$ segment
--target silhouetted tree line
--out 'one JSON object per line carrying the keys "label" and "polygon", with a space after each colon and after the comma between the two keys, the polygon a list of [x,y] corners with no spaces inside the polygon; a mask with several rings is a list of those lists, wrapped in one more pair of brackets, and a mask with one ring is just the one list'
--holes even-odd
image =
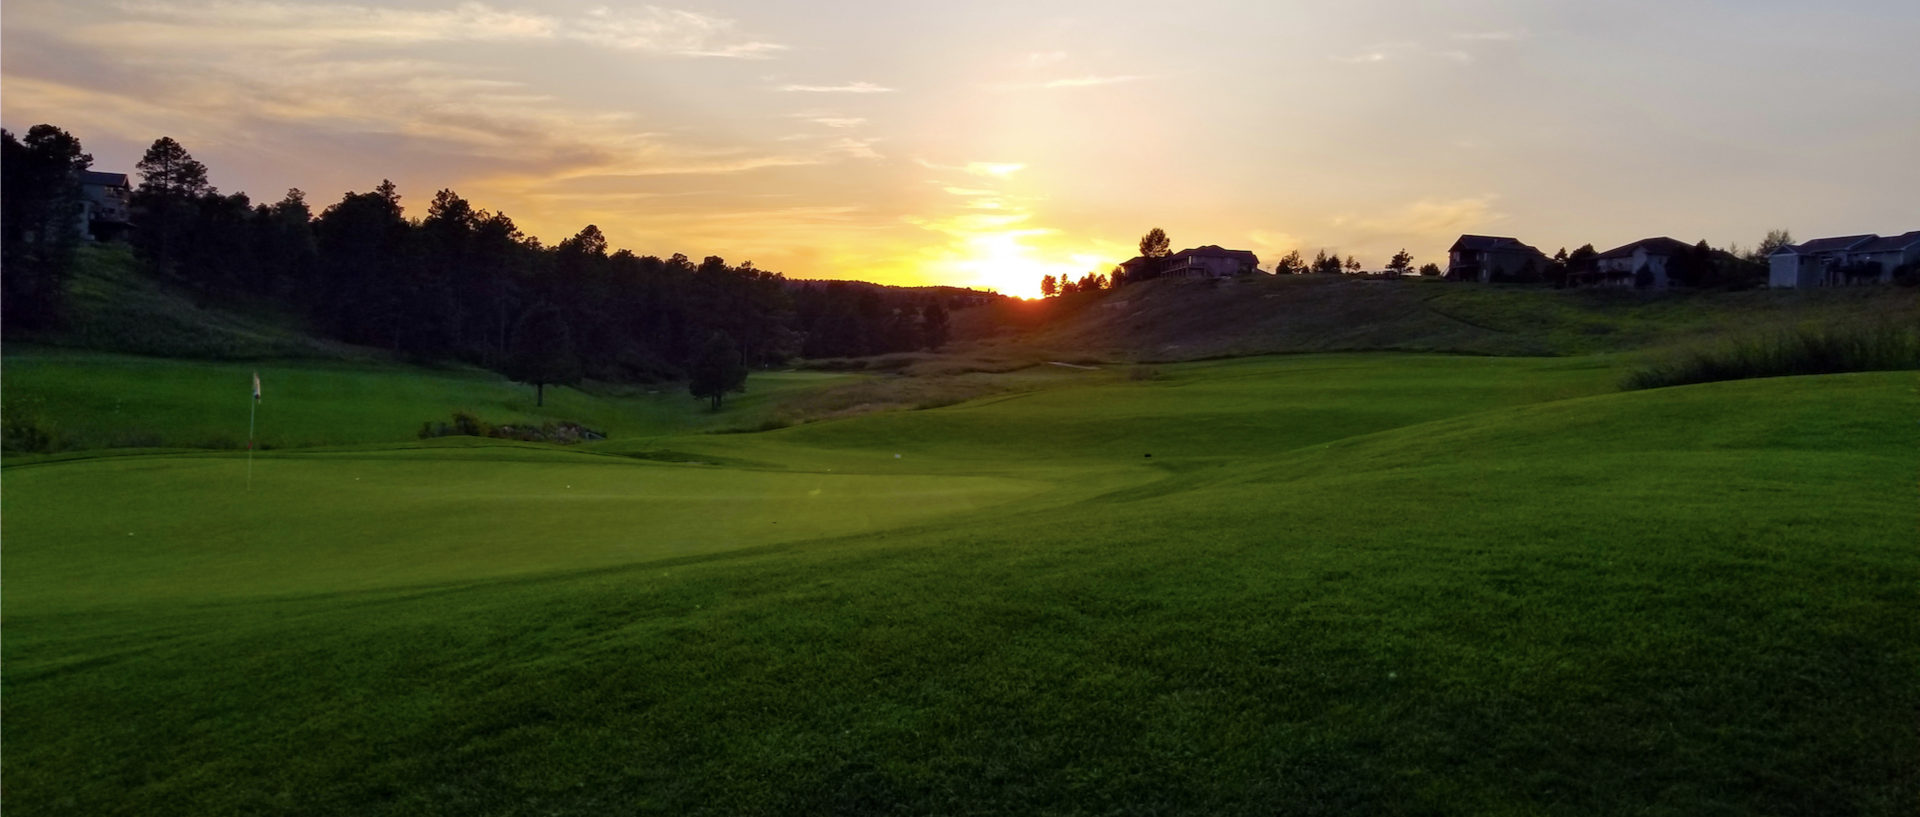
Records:
{"label": "silhouetted tree line", "polygon": [[[386,180],[369,192],[349,192],[317,212],[301,190],[293,189],[277,202],[254,204],[245,193],[222,194],[208,182],[207,168],[171,138],[160,138],[137,164],[132,245],[151,272],[211,295],[242,295],[279,301],[305,313],[319,334],[416,358],[473,362],[535,385],[566,384],[580,379],[649,380],[683,377],[699,357],[715,348],[732,348],[742,366],[770,365],[796,355],[845,356],[938,347],[947,341],[947,306],[926,295],[822,286],[792,286],[780,274],[710,256],[696,263],[681,253],[664,258],[613,249],[593,224],[550,248],[522,232],[506,214],[479,208],[450,189],[437,190],[421,216],[409,218],[396,186]],[[6,316],[41,325],[51,320],[59,284],[76,240],[44,225],[71,225],[79,171],[91,162],[72,137],[50,126],[37,126],[22,143],[6,135]]]}
{"label": "silhouetted tree line", "polygon": [[81,216],[83,212],[80,173],[90,167],[92,160],[73,136],[53,126],[44,124],[31,127],[24,139],[0,129],[0,271],[0,321],[9,333],[48,328],[59,320],[67,275],[82,234]]}

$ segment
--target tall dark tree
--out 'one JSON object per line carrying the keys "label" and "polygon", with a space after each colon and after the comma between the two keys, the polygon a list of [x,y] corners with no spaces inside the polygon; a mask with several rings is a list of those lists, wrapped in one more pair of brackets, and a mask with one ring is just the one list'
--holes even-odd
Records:
{"label": "tall dark tree", "polygon": [[1042,277],[1040,285],[1040,291],[1044,297],[1052,297],[1059,293],[1059,286],[1058,281],[1053,274],[1048,274]]}
{"label": "tall dark tree", "polygon": [[713,411],[720,411],[725,393],[744,392],[748,373],[747,367],[742,363],[739,349],[731,337],[722,332],[713,332],[705,343],[689,368],[689,391],[694,397],[708,399]]}
{"label": "tall dark tree", "polygon": [[1276,263],[1274,270],[1275,275],[1283,275],[1302,274],[1309,271],[1307,263],[1302,257],[1298,250],[1291,250]]}
{"label": "tall dark tree", "polygon": [[1146,258],[1153,259],[1163,258],[1171,254],[1169,238],[1162,228],[1154,227],[1140,239],[1139,246],[1140,255]]}
{"label": "tall dark tree", "polygon": [[136,247],[158,273],[175,274],[181,244],[193,227],[198,199],[217,192],[209,182],[205,165],[193,158],[180,143],[169,137],[161,137],[150,146],[134,168],[142,179],[132,195],[138,228],[134,233]]}
{"label": "tall dark tree", "polygon": [[1402,247],[1391,259],[1385,268],[1400,273],[1404,273],[1412,267],[1413,257]]}
{"label": "tall dark tree", "polygon": [[536,406],[544,406],[544,386],[549,385],[565,385],[577,382],[580,376],[580,363],[572,343],[570,330],[564,315],[553,307],[537,306],[524,315],[514,330],[511,350],[504,373],[508,378],[536,386]]}
{"label": "tall dark tree", "polygon": [[30,128],[24,141],[0,129],[0,235],[0,306],[5,307],[0,317],[9,333],[57,325],[68,275],[81,234],[83,209],[78,175],[91,165],[91,157],[83,151],[79,140],[55,126],[43,124]]}
{"label": "tall dark tree", "polygon": [[923,338],[927,349],[937,351],[948,342],[950,331],[948,310],[937,299],[926,304],[921,312],[923,329]]}
{"label": "tall dark tree", "polygon": [[305,198],[305,193],[298,188],[291,188],[280,201],[261,209],[265,212],[256,214],[256,239],[260,244],[255,256],[261,261],[254,287],[255,291],[271,295],[304,297],[311,283],[317,252],[313,234],[313,213]]}
{"label": "tall dark tree", "polygon": [[404,219],[398,195],[389,181],[371,193],[347,193],[342,200],[327,208],[315,222],[320,288],[309,302],[319,319],[345,341],[402,350],[409,327],[406,298],[414,289],[411,285],[411,227]]}
{"label": "tall dark tree", "polygon": [[1577,248],[1569,254],[1566,262],[1567,278],[1570,283],[1577,283],[1585,278],[1590,277],[1597,271],[1598,252],[1592,244],[1588,243]]}

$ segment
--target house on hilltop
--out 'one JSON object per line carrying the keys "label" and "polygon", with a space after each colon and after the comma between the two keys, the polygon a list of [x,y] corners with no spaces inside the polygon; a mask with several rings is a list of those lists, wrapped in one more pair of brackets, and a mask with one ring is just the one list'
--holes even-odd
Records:
{"label": "house on hilltop", "polygon": [[87,170],[79,172],[79,181],[82,193],[82,209],[78,217],[80,232],[89,240],[111,240],[124,234],[131,222],[131,198],[132,190],[128,176],[123,173],[112,173]]}
{"label": "house on hilltop", "polygon": [[1256,255],[1250,251],[1225,249],[1215,245],[1205,245],[1158,258],[1136,257],[1117,265],[1115,272],[1130,281],[1141,281],[1156,277],[1193,277],[1212,278],[1227,277],[1255,272],[1259,263]]}
{"label": "house on hilltop", "polygon": [[1633,288],[1640,285],[1635,280],[1642,269],[1646,270],[1651,278],[1646,288],[1665,289],[1670,286],[1670,270],[1676,266],[1675,259],[1686,257],[1695,248],[1685,242],[1665,236],[1642,239],[1598,254],[1591,269],[1570,273],[1569,284],[1577,286],[1591,286]]}
{"label": "house on hilltop", "polygon": [[1536,272],[1543,272],[1549,263],[1548,257],[1537,249],[1510,237],[1462,235],[1449,250],[1449,262],[1446,279],[1484,282],[1512,278],[1524,272],[1530,266]]}
{"label": "house on hilltop", "polygon": [[1851,254],[1856,261],[1877,264],[1882,270],[1881,283],[1890,281],[1894,272],[1900,268],[1920,263],[1920,229],[1897,236],[1881,238],[1853,250]]}
{"label": "house on hilltop", "polygon": [[1228,250],[1216,245],[1207,245],[1175,253],[1160,260],[1160,275],[1171,277],[1227,277],[1251,273],[1257,270],[1258,258],[1253,252],[1241,250]]}
{"label": "house on hilltop", "polygon": [[1920,231],[1912,231],[1898,236],[1882,237],[1871,234],[1823,238],[1782,246],[1769,255],[1769,286],[1776,288],[1799,288],[1866,283],[1886,283],[1892,281],[1896,270],[1920,263]]}

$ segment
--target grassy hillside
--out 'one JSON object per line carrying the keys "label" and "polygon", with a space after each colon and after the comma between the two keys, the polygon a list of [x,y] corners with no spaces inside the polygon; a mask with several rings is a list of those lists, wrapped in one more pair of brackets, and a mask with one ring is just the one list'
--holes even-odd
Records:
{"label": "grassy hillside", "polygon": [[210,301],[185,289],[156,279],[142,272],[129,247],[119,244],[80,246],[65,306],[65,330],[28,340],[43,344],[151,356],[209,359],[275,359],[303,358],[368,362],[385,357],[377,351],[319,339],[308,333],[299,318],[262,303]]}
{"label": "grassy hillside", "polygon": [[[486,443],[261,454],[250,494],[236,454],[156,455],[8,466],[5,470],[7,808],[20,814],[1189,813],[1912,814],[1920,802],[1920,553],[1912,545],[1920,386],[1910,372],[1782,378],[1616,393],[1619,370],[1602,359],[1501,359],[1398,355],[1329,355],[1171,365],[1140,381],[1113,370],[1048,372],[1048,388],[925,411],[873,414],[752,434],[675,434],[567,448]],[[667,464],[625,456],[665,448],[721,465]],[[404,394],[365,420],[415,411]]]}
{"label": "grassy hillside", "polygon": [[1011,304],[959,313],[955,329],[966,337],[987,339],[971,352],[986,357],[1026,348],[1040,358],[1163,361],[1260,354],[1360,350],[1432,351],[1486,355],[1573,355],[1690,345],[1731,332],[1771,331],[1798,326],[1872,321],[1920,324],[1920,290],[1891,286],[1792,291],[1642,293],[1454,283],[1422,279],[1376,280],[1329,276],[1257,276],[1226,280],[1163,279],[1109,293],[1026,305]]}

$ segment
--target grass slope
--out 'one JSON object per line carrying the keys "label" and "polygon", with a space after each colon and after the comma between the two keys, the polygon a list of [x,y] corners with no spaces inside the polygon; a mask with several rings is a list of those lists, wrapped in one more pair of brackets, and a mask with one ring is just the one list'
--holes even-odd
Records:
{"label": "grass slope", "polygon": [[142,355],[210,359],[279,359],[296,358],[371,361],[386,357],[378,351],[315,338],[306,332],[299,319],[262,303],[215,302],[144,273],[129,247],[121,243],[79,246],[68,293],[63,330],[32,340],[51,345]]}
{"label": "grass slope", "polygon": [[[631,461],[620,439],[583,451],[506,446],[274,455],[256,475],[261,512],[232,497],[233,456],[114,458],[7,468],[7,807],[22,814],[1185,813],[1911,814],[1920,803],[1920,554],[1912,544],[1920,385],[1906,372],[1780,378],[1612,394],[1616,371],[1589,362],[1348,355],[1167,366],[1164,379],[1131,383],[1098,371],[1046,392],[743,435],[664,437],[656,443],[759,464],[699,468]],[[838,495],[833,506],[812,505],[809,484]]]}
{"label": "grass slope", "polygon": [[1357,280],[1339,276],[1259,276],[1222,280],[1163,279],[1109,293],[1033,305],[1013,304],[956,314],[956,325],[964,337],[1000,334],[969,351],[985,359],[1013,356],[1023,349],[1043,358],[1166,361],[1263,354],[1364,350],[1432,351],[1484,355],[1576,355],[1689,345],[1728,333],[1876,320],[1905,325],[1920,323],[1920,289],[1894,287],[1833,288],[1811,291],[1688,292],[1650,293],[1448,283],[1435,280]]}

